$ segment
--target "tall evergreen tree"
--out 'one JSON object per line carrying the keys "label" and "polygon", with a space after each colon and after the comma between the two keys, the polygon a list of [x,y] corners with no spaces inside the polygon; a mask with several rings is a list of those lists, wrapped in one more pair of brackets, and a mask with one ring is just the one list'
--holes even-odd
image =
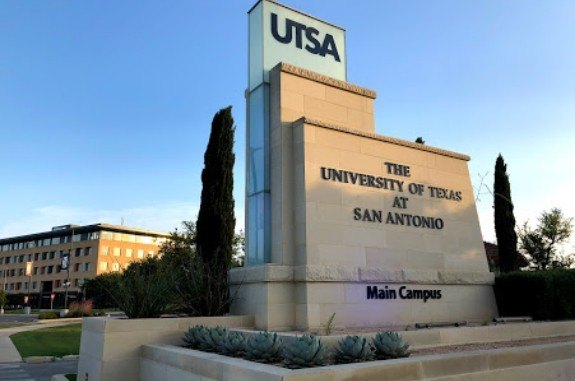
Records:
{"label": "tall evergreen tree", "polygon": [[234,137],[234,126],[230,106],[219,111],[213,118],[210,137],[204,157],[204,168],[202,172],[202,186],[201,201],[196,228],[196,250],[202,259],[209,284],[208,289],[215,294],[205,300],[227,300],[227,271],[231,265],[232,261],[235,223],[233,191],[233,169],[235,158],[233,151]]}
{"label": "tall evergreen tree", "polygon": [[497,239],[500,269],[504,273],[518,269],[517,237],[515,226],[516,223],[513,211],[514,207],[512,202],[509,178],[506,171],[507,167],[500,153],[495,163],[494,188],[494,213],[495,231]]}

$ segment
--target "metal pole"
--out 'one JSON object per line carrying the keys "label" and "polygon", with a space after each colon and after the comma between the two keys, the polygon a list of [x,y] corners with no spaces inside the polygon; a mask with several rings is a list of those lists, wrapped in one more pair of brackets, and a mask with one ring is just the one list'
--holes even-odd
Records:
{"label": "metal pole", "polygon": [[68,261],[67,268],[67,276],[65,286],[65,294],[64,305],[64,309],[67,309],[68,295],[68,291],[70,284],[69,276],[70,272],[70,268],[72,255],[72,246],[74,234],[74,228],[72,228],[72,232],[70,240],[70,244]]}

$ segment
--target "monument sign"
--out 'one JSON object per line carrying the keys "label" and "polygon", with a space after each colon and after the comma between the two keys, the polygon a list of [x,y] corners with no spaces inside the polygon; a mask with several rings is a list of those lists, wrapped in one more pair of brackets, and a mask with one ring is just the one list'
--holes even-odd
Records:
{"label": "monument sign", "polygon": [[373,111],[374,91],[346,82],[345,33],[342,29],[269,0],[260,0],[249,12],[249,61],[246,205],[247,249],[247,267],[231,270],[230,279],[236,297],[231,312],[255,315],[257,329],[317,329],[335,313],[335,325],[346,327],[377,327],[439,321],[483,321],[498,315],[492,288],[494,277],[488,270],[467,164],[469,157],[455,152],[376,134]]}

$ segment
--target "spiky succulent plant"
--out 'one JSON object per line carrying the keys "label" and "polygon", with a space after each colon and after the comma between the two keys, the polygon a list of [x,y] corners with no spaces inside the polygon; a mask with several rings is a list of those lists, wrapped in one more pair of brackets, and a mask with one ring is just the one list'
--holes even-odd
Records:
{"label": "spiky succulent plant", "polygon": [[198,325],[189,328],[187,332],[184,333],[184,337],[182,339],[187,346],[194,349],[199,349],[201,346],[201,344],[204,340],[204,336],[208,335],[208,330],[202,325]]}
{"label": "spiky succulent plant", "polygon": [[375,355],[377,359],[387,359],[407,357],[410,355],[409,346],[398,333],[386,331],[388,332],[379,332],[373,339],[373,343],[375,351]]}
{"label": "spiky succulent plant", "polygon": [[247,358],[256,361],[271,363],[279,360],[279,357],[281,342],[276,333],[271,333],[266,331],[253,335],[248,338],[245,349]]}
{"label": "spiky succulent plant", "polygon": [[373,359],[373,353],[371,347],[365,338],[357,336],[347,336],[338,342],[335,358],[337,363],[347,363],[367,361]]}
{"label": "spiky succulent plant", "polygon": [[242,355],[245,351],[245,344],[246,340],[243,333],[234,331],[230,331],[224,339],[222,343],[220,348],[220,352],[225,355],[231,356],[235,356]]}
{"label": "spiky succulent plant", "polygon": [[208,330],[211,340],[211,344],[213,344],[213,350],[217,351],[221,351],[221,349],[225,340],[228,335],[228,330],[225,328],[218,326],[219,327],[212,328]]}
{"label": "spiky succulent plant", "polygon": [[282,354],[284,364],[290,368],[300,368],[326,365],[328,361],[328,357],[326,347],[315,336],[305,335],[284,343]]}

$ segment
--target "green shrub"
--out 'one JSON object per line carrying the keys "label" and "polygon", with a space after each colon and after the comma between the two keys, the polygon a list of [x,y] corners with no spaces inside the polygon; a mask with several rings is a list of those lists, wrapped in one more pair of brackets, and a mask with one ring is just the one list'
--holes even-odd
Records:
{"label": "green shrub", "polygon": [[359,336],[347,336],[339,341],[336,350],[336,363],[348,363],[368,361],[373,359],[373,354],[372,349],[367,341],[367,339]]}
{"label": "green shrub", "polygon": [[284,344],[282,355],[284,364],[290,368],[300,368],[320,366],[326,365],[328,361],[328,356],[326,348],[315,336],[304,335]]}
{"label": "green shrub", "polygon": [[171,291],[174,280],[172,272],[164,266],[162,266],[158,258],[149,258],[139,262],[132,262],[117,280],[114,288],[110,290],[112,298],[119,307],[130,319],[141,318],[157,318],[161,315],[170,311],[173,305],[173,294]]}
{"label": "green shrub", "polygon": [[575,318],[575,270],[559,269],[553,270],[514,272],[497,276],[494,289],[500,316],[530,316],[537,320],[552,320],[571,319]]}
{"label": "green shrub", "polygon": [[53,319],[57,319],[59,318],[59,314],[49,311],[50,312],[45,311],[47,312],[40,312],[38,318],[38,319],[42,320]]}
{"label": "green shrub", "polygon": [[380,360],[408,357],[410,357],[409,346],[398,333],[392,332],[379,332],[373,339],[374,350],[375,352],[375,357]]}

